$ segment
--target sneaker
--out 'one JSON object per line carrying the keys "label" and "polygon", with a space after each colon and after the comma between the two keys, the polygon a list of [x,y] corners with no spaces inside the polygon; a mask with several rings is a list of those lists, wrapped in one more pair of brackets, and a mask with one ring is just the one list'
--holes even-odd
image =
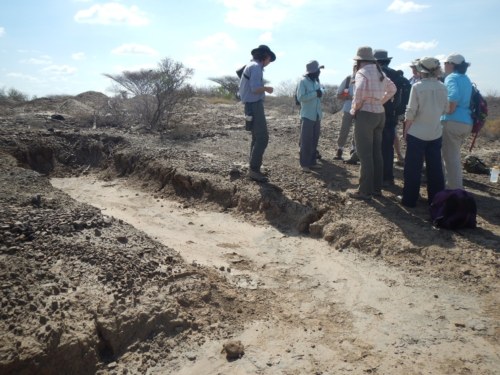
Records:
{"label": "sneaker", "polygon": [[301,168],[303,172],[307,173],[311,173],[313,171],[308,167],[303,167]]}
{"label": "sneaker", "polygon": [[250,170],[249,169],[248,176],[249,178],[257,182],[267,182],[268,180],[268,178],[261,173],[256,171]]}
{"label": "sneaker", "polygon": [[336,160],[343,160],[342,156],[343,152],[343,150],[342,149],[338,149],[337,152],[336,156],[333,158]]}
{"label": "sneaker", "polygon": [[357,199],[360,200],[367,200],[365,201],[371,200],[371,196],[369,195],[365,195],[361,193],[358,191],[351,191],[353,192],[348,192],[348,196],[351,198]]}

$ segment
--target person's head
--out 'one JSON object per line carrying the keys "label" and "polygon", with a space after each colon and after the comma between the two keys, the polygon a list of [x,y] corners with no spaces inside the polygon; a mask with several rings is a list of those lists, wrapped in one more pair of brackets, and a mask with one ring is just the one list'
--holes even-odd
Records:
{"label": "person's head", "polygon": [[433,57],[424,57],[420,59],[417,64],[416,68],[422,78],[438,78],[441,74],[441,68],[439,60]]}
{"label": "person's head", "polygon": [[417,66],[420,60],[421,59],[417,59],[413,61],[412,61],[410,65],[411,70],[412,68],[412,73],[414,77],[419,77],[420,75],[419,71],[417,70]]}
{"label": "person's head", "polygon": [[448,56],[445,60],[444,64],[445,68],[445,74],[449,74],[453,72],[455,72],[461,74],[465,74],[467,71],[467,69],[470,65],[470,63],[465,61],[465,59],[461,54],[453,53]]}
{"label": "person's head", "polygon": [[372,48],[368,46],[363,46],[358,48],[356,55],[353,59],[355,60],[356,64],[356,71],[362,68],[363,66],[371,64],[375,64],[380,74],[380,78],[381,82],[384,78],[384,75],[381,70],[379,65],[378,64],[376,59],[374,56]]}
{"label": "person's head", "polygon": [[388,57],[388,52],[385,50],[380,49],[376,49],[375,51],[374,49],[374,57],[380,66],[388,66],[392,59],[392,57]]}
{"label": "person's head", "polygon": [[324,67],[324,65],[319,65],[319,64],[316,60],[312,60],[306,64],[306,74],[310,79],[314,80],[318,80],[321,71]]}
{"label": "person's head", "polygon": [[254,60],[263,63],[264,66],[266,66],[271,62],[275,61],[276,60],[276,56],[267,45],[261,45],[251,51],[251,54]]}

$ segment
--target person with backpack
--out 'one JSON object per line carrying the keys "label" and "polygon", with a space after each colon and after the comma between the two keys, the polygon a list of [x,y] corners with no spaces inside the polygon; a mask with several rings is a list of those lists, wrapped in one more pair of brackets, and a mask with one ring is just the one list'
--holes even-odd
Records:
{"label": "person with backpack", "polygon": [[445,189],[444,177],[441,160],[442,130],[440,118],[446,111],[448,107],[447,89],[438,79],[441,72],[440,63],[438,59],[431,57],[422,57],[415,66],[422,78],[412,86],[409,102],[406,109],[403,134],[407,144],[405,159],[403,195],[401,201],[402,205],[409,207],[415,207],[419,196],[421,181],[421,176],[424,160],[426,165],[428,203],[431,204],[436,194]]}
{"label": "person with backpack", "polygon": [[306,64],[306,72],[300,81],[297,90],[297,99],[300,103],[301,132],[300,137],[300,165],[303,172],[312,173],[312,169],[316,169],[320,167],[317,163],[317,149],[320,135],[322,114],[321,101],[324,90],[320,84],[319,77],[321,70],[324,66],[319,64],[315,59]]}
{"label": "person with backpack", "polygon": [[276,60],[276,56],[267,45],[261,45],[251,51],[252,59],[245,67],[240,78],[239,89],[240,98],[245,107],[245,115],[247,119],[247,125],[251,131],[252,137],[250,151],[248,178],[258,182],[268,182],[267,178],[261,171],[263,156],[268,144],[269,137],[263,102],[265,98],[266,93],[270,94],[273,93],[273,87],[268,86],[264,86],[263,75],[264,68]]}
{"label": "person with backpack", "polygon": [[389,67],[392,57],[388,57],[388,51],[379,49],[374,51],[374,57],[384,73],[395,85],[397,90],[393,98],[384,104],[385,114],[385,123],[382,138],[383,172],[383,183],[384,187],[389,187],[394,185],[394,139],[396,135],[396,127],[398,123],[398,116],[405,114],[406,105],[408,101],[411,88],[409,81],[403,76],[397,73],[397,71]]}
{"label": "person with backpack", "polygon": [[373,195],[378,196],[382,195],[383,164],[381,147],[382,143],[382,134],[385,122],[385,111],[383,105],[393,97],[397,90],[395,85],[382,71],[375,58],[371,47],[365,46],[358,48],[356,56],[352,59],[356,60],[356,70],[354,92],[350,114],[355,118],[354,127],[354,133],[357,152],[361,165],[360,169],[359,186],[357,190],[348,192],[349,197],[356,199],[370,200]]}
{"label": "person with backpack", "polygon": [[[353,117],[350,113],[351,106],[354,87],[354,77],[356,73],[356,64],[354,64],[352,74],[347,76],[338,87],[337,92],[337,98],[344,101],[342,109],[342,115],[341,126],[337,140],[337,147],[338,145],[337,153],[334,159],[339,160],[343,160],[343,150],[345,145],[346,145],[350,130],[353,124]],[[351,155],[355,150],[355,144],[353,139],[351,150]]]}
{"label": "person with backpack", "polygon": [[449,111],[440,118],[443,126],[443,134],[442,157],[445,169],[446,188],[451,189],[463,189],[463,176],[461,158],[461,148],[467,137],[471,134],[473,121],[471,115],[470,106],[472,90],[472,84],[469,78],[466,74],[469,64],[462,55],[454,53],[448,56],[444,62],[445,74],[445,78],[444,83],[448,90]]}

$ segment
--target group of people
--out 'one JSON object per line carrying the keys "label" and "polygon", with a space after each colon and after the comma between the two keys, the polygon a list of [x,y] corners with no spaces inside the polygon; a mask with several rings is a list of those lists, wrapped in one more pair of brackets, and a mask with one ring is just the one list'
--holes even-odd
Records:
{"label": "group of people", "polygon": [[[428,203],[440,190],[463,188],[463,182],[460,149],[472,128],[472,120],[469,107],[472,90],[472,84],[466,73],[469,64],[461,54],[450,54],[444,63],[444,73],[438,58],[424,57],[411,62],[413,75],[408,81],[402,74],[388,67],[391,59],[386,50],[373,50],[370,46],[359,47],[353,59],[353,71],[339,86],[337,95],[345,100],[335,159],[342,160],[350,129],[354,126],[354,135],[351,148],[351,158],[345,162],[360,162],[359,187],[348,193],[351,198],[366,200],[382,195],[382,188],[394,185],[393,170],[397,121],[403,116],[403,137],[406,142],[406,152],[404,160],[404,182],[401,204],[408,207],[415,207],[419,197],[422,172],[425,163]],[[257,182],[267,182],[267,177],[261,172],[262,158],[268,142],[268,134],[263,102],[266,93],[272,93],[274,88],[263,85],[263,69],[277,58],[268,46],[262,45],[251,51],[253,60],[246,67],[240,82],[239,93],[245,108],[245,114],[252,116],[252,139],[251,143],[249,177]],[[301,105],[300,165],[303,172],[311,173],[313,169],[319,169],[317,148],[320,134],[322,114],[321,101],[324,91],[318,78],[324,66],[313,60],[306,64],[306,71],[297,88],[296,96]],[[401,87],[408,85],[409,98],[405,98]]]}

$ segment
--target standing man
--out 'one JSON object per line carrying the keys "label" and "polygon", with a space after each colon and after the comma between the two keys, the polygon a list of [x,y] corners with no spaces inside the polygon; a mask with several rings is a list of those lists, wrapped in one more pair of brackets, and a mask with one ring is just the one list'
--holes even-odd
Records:
{"label": "standing man", "polygon": [[383,187],[389,187],[394,185],[394,175],[393,171],[394,161],[394,140],[396,132],[396,128],[398,121],[398,116],[404,114],[409,97],[411,86],[408,80],[399,74],[393,69],[389,67],[392,57],[388,57],[388,52],[385,50],[374,50],[374,56],[380,66],[385,74],[396,86],[397,90],[394,98],[388,101],[384,104],[385,114],[385,125],[383,130],[382,139],[383,175]]}
{"label": "standing man", "polygon": [[268,182],[267,177],[262,174],[260,169],[262,165],[263,155],[267,147],[269,138],[263,102],[265,98],[266,93],[270,94],[273,93],[273,87],[268,86],[264,86],[263,73],[264,68],[276,60],[276,56],[267,45],[261,45],[251,51],[252,59],[250,63],[245,66],[240,80],[239,89],[239,94],[242,102],[245,106],[245,116],[251,116],[251,128],[252,138],[250,152],[249,168],[248,177],[253,180],[259,182]]}
{"label": "standing man", "polygon": [[316,60],[312,60],[306,66],[306,73],[301,80],[297,89],[297,98],[301,105],[300,115],[301,119],[300,154],[300,165],[303,172],[310,173],[312,168],[319,168],[317,161],[317,148],[319,140],[322,115],[321,100],[323,94],[323,90],[319,81],[320,69],[325,67],[319,64]]}

